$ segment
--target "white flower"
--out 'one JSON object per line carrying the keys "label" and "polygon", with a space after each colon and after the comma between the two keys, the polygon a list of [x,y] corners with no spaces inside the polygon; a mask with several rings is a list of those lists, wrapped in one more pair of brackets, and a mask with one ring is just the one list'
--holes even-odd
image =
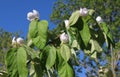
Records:
{"label": "white flower", "polygon": [[64,43],[67,43],[69,40],[69,38],[67,34],[63,33],[60,35],[60,41]]}
{"label": "white flower", "polygon": [[23,44],[24,43],[24,39],[20,37],[16,39],[18,45],[19,44]]}
{"label": "white flower", "polygon": [[12,41],[12,45],[14,45],[19,44],[19,45],[24,43],[24,39],[20,37],[19,38],[13,37]]}
{"label": "white flower", "polygon": [[69,25],[69,20],[64,20],[65,26],[67,29]]}
{"label": "white flower", "polygon": [[32,21],[37,18],[39,19],[39,12],[37,10],[33,10],[33,12],[29,12],[27,15],[27,19],[30,21]]}
{"label": "white flower", "polygon": [[16,37],[13,37],[12,41],[12,45],[16,44]]}
{"label": "white flower", "polygon": [[39,19],[39,12],[35,10],[33,10],[33,15],[36,16],[34,17]]}
{"label": "white flower", "polygon": [[88,15],[88,11],[90,11],[86,8],[80,8],[80,15],[83,16],[87,16]]}
{"label": "white flower", "polygon": [[96,20],[98,23],[102,23],[103,21],[103,20],[99,15],[96,19]]}

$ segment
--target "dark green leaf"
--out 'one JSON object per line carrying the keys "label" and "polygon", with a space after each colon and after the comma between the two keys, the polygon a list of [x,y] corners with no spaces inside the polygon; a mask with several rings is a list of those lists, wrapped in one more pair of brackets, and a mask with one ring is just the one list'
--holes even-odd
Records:
{"label": "dark green leaf", "polygon": [[[83,28],[80,32],[81,37],[86,47],[87,47],[88,43],[90,40],[91,36],[88,24],[87,23],[88,19],[86,18],[83,19],[84,23]],[[89,18],[89,17],[88,16],[88,18]]]}
{"label": "dark green leaf", "polygon": [[6,61],[8,72],[10,77],[17,77],[19,75],[15,75],[18,73],[17,70],[16,57],[17,48],[11,48],[7,53],[6,57]]}
{"label": "dark green leaf", "polygon": [[39,59],[34,60],[35,64],[34,62],[34,67],[36,75],[36,77],[43,77],[43,69],[42,68],[43,64],[42,66]]}
{"label": "dark green leaf", "polygon": [[43,69],[42,68],[43,64],[42,66],[41,62],[39,58],[36,58],[33,60],[32,61],[30,64],[30,69],[29,67],[30,72],[29,70],[30,76],[31,77],[43,77]]}

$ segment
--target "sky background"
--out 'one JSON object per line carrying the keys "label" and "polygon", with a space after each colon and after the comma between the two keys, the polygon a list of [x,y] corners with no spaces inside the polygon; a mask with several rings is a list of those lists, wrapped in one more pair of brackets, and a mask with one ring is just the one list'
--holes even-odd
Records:
{"label": "sky background", "polygon": [[0,27],[7,31],[11,32],[15,32],[19,31],[24,33],[20,35],[23,37],[26,37],[28,31],[29,23],[30,23],[27,19],[27,13],[33,10],[34,9],[38,11],[39,11],[40,15],[40,19],[43,20],[47,20],[49,23],[49,27],[50,29],[54,27],[55,26],[54,24],[50,22],[50,15],[52,12],[52,7],[54,3],[57,0],[0,0]]}

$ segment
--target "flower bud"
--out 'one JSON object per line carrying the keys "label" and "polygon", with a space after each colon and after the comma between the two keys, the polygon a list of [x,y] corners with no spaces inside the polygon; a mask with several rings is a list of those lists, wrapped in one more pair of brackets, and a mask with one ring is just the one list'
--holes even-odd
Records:
{"label": "flower bud", "polygon": [[88,9],[86,8],[80,8],[80,15],[83,16],[87,16],[88,14]]}
{"label": "flower bud", "polygon": [[24,39],[20,37],[16,39],[18,45],[19,44],[23,44],[24,43]]}
{"label": "flower bud", "polygon": [[27,15],[27,19],[30,21],[32,21],[37,18],[39,19],[39,12],[35,10],[32,11],[34,12],[29,12]]}
{"label": "flower bud", "polygon": [[98,23],[102,23],[103,21],[103,20],[99,15],[96,19],[96,20]]}
{"label": "flower bud", "polygon": [[60,35],[60,41],[64,43],[67,43],[69,40],[69,38],[67,34],[63,33]]}
{"label": "flower bud", "polygon": [[67,29],[69,25],[69,20],[64,20],[65,26]]}

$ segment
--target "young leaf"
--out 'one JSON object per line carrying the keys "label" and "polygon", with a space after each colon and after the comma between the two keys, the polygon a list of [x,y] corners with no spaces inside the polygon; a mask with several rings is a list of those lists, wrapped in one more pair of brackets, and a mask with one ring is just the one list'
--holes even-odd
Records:
{"label": "young leaf", "polygon": [[79,10],[74,12],[73,12],[69,20],[69,25],[72,26],[77,22],[80,16],[80,14]]}
{"label": "young leaf", "polygon": [[35,71],[34,65],[31,63],[31,65],[29,66],[31,66],[29,70],[31,71],[29,71],[30,77],[37,77]]}
{"label": "young leaf", "polygon": [[48,70],[55,64],[56,56],[56,48],[53,46],[49,46],[49,50],[47,50],[48,52],[47,51],[48,56],[46,62],[46,67]]}
{"label": "young leaf", "polygon": [[77,41],[78,40],[74,40],[72,44],[72,47],[76,49],[80,49],[80,47]]}
{"label": "young leaf", "polygon": [[102,48],[96,40],[90,40],[91,46],[91,52],[95,51],[100,52],[102,51]]}
{"label": "young leaf", "polygon": [[62,44],[60,49],[60,53],[62,57],[66,62],[70,59],[71,53],[71,51],[68,45],[64,44]]}
{"label": "young leaf", "polygon": [[98,52],[94,51],[91,56],[92,58],[96,59],[97,57],[97,53]]}

